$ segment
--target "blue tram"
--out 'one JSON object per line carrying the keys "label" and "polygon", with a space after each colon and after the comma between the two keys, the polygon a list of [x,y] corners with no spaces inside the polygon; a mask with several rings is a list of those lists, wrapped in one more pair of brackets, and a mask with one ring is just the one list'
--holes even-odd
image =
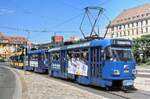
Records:
{"label": "blue tram", "polygon": [[134,81],[136,73],[136,63],[132,54],[131,48],[132,44],[132,41],[128,39],[118,38],[114,38],[112,39],[106,39],[94,40],[78,44],[75,44],[69,45],[53,48],[48,50],[49,56],[49,75],[51,76],[74,80],[81,84],[89,85],[93,85],[108,88],[114,86],[116,86],[122,88],[126,88],[133,87],[134,85]]}
{"label": "blue tram", "polygon": [[25,64],[24,69],[25,70],[30,70],[35,72],[44,73],[48,71],[48,57],[47,50],[31,50],[33,51],[28,51],[27,56],[25,56],[24,66]]}

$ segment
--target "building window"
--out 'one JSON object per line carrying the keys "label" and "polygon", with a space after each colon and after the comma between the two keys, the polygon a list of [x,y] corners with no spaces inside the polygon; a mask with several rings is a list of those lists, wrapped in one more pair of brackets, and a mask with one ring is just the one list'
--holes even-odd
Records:
{"label": "building window", "polygon": [[121,38],[122,34],[120,31],[120,36]]}
{"label": "building window", "polygon": [[131,18],[128,18],[129,21]]}
{"label": "building window", "polygon": [[146,20],[146,33],[148,33],[148,26],[149,28],[148,24],[148,20]]}
{"label": "building window", "polygon": [[136,35],[140,34],[139,33],[137,28],[136,31]]}
{"label": "building window", "polygon": [[140,15],[143,17],[144,17],[144,14]]}
{"label": "building window", "polygon": [[119,29],[121,29],[121,26],[119,26]]}
{"label": "building window", "polygon": [[126,21],[127,21],[127,18],[123,19]]}
{"label": "building window", "polygon": [[141,16],[137,15],[137,18]]}
{"label": "building window", "polygon": [[150,13],[146,13],[146,16],[149,16]]}
{"label": "building window", "polygon": [[120,21],[121,20],[117,20],[118,24]]}

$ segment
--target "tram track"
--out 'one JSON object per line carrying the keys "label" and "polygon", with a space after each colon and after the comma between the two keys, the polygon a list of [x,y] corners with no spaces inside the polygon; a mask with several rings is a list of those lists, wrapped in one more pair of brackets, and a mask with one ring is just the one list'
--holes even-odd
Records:
{"label": "tram track", "polygon": [[115,90],[111,91],[113,90],[108,91],[103,88],[95,86],[89,86],[83,85],[76,83],[73,81],[63,79],[52,77],[47,76],[49,75],[40,75],[45,77],[51,79],[53,79],[53,80],[61,82],[75,87],[79,88],[83,90],[85,90],[89,92],[93,93],[97,95],[103,96],[111,99],[140,99],[142,98],[135,97],[132,95],[130,94],[134,93],[134,95],[139,93],[142,94],[141,96],[145,95],[143,96],[149,97],[150,95],[150,94],[140,92],[142,91],[140,90],[141,91],[137,90],[139,91],[125,92],[122,90],[117,91],[119,90]]}
{"label": "tram track", "polygon": [[81,89],[92,93],[98,95],[106,97],[112,99],[131,99],[127,97],[122,96],[124,95],[119,95],[115,93],[111,93],[110,91],[106,91],[104,88],[93,86],[89,86],[76,83],[75,81],[63,79],[54,77],[49,77],[49,75],[45,74],[47,75],[43,74],[39,74],[34,72],[30,72],[30,73],[37,74],[40,76],[50,79],[54,80],[55,81],[61,82],[67,84]]}
{"label": "tram track", "polygon": [[121,97],[125,99],[144,99],[142,98],[146,99],[149,99],[150,95],[150,93],[146,91],[140,90],[133,91],[129,92],[125,92],[121,90],[117,92],[115,91],[108,92],[108,93]]}
{"label": "tram track", "polygon": [[145,95],[150,97],[150,92],[149,94],[141,92],[141,91],[142,90],[136,92],[136,93]]}
{"label": "tram track", "polygon": [[121,95],[111,92],[107,92],[107,93],[120,97],[124,99],[131,99],[131,98]]}
{"label": "tram track", "polygon": [[62,82],[66,84],[68,84],[72,86],[74,86],[87,91],[90,92],[94,93],[94,94],[106,97],[112,99],[142,99],[143,96],[144,98],[145,99],[145,98],[148,99],[150,97],[150,93],[147,92],[142,90],[138,90],[129,92],[125,92],[122,90],[117,91],[119,90],[112,90],[108,91],[103,88],[94,86],[88,86],[79,84],[72,81],[61,79],[50,77],[47,75],[43,75],[44,77],[52,79],[56,81],[58,81]]}

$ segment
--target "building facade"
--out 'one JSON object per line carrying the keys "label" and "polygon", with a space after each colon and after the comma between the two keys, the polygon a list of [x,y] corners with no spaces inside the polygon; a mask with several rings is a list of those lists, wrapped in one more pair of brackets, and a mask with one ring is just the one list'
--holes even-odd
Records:
{"label": "building facade", "polygon": [[27,43],[27,39],[25,37],[13,36],[8,36],[2,33],[0,33],[0,58],[9,56],[10,55],[17,50],[19,49],[17,48],[19,48],[26,45]]}
{"label": "building facade", "polygon": [[108,32],[106,37],[110,38],[117,37],[126,37],[131,39],[134,38],[141,37],[142,35],[146,35],[150,34],[150,4],[146,4],[139,6],[125,10],[118,16],[113,20],[108,29]]}
{"label": "building facade", "polygon": [[64,40],[63,36],[61,36],[55,35],[57,36],[52,36],[52,42],[55,43],[62,43]]}

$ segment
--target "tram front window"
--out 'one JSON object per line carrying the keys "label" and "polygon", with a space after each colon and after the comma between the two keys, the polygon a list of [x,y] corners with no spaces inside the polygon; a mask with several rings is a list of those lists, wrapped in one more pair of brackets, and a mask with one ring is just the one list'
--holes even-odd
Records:
{"label": "tram front window", "polygon": [[107,48],[106,51],[106,60],[119,61],[132,61],[133,59],[133,57],[132,53],[130,49],[122,48]]}
{"label": "tram front window", "polygon": [[123,49],[118,49],[120,50],[116,49],[112,49],[112,52],[113,58],[117,60],[118,61],[129,61],[133,60],[133,58],[131,50],[127,49],[129,50]]}

